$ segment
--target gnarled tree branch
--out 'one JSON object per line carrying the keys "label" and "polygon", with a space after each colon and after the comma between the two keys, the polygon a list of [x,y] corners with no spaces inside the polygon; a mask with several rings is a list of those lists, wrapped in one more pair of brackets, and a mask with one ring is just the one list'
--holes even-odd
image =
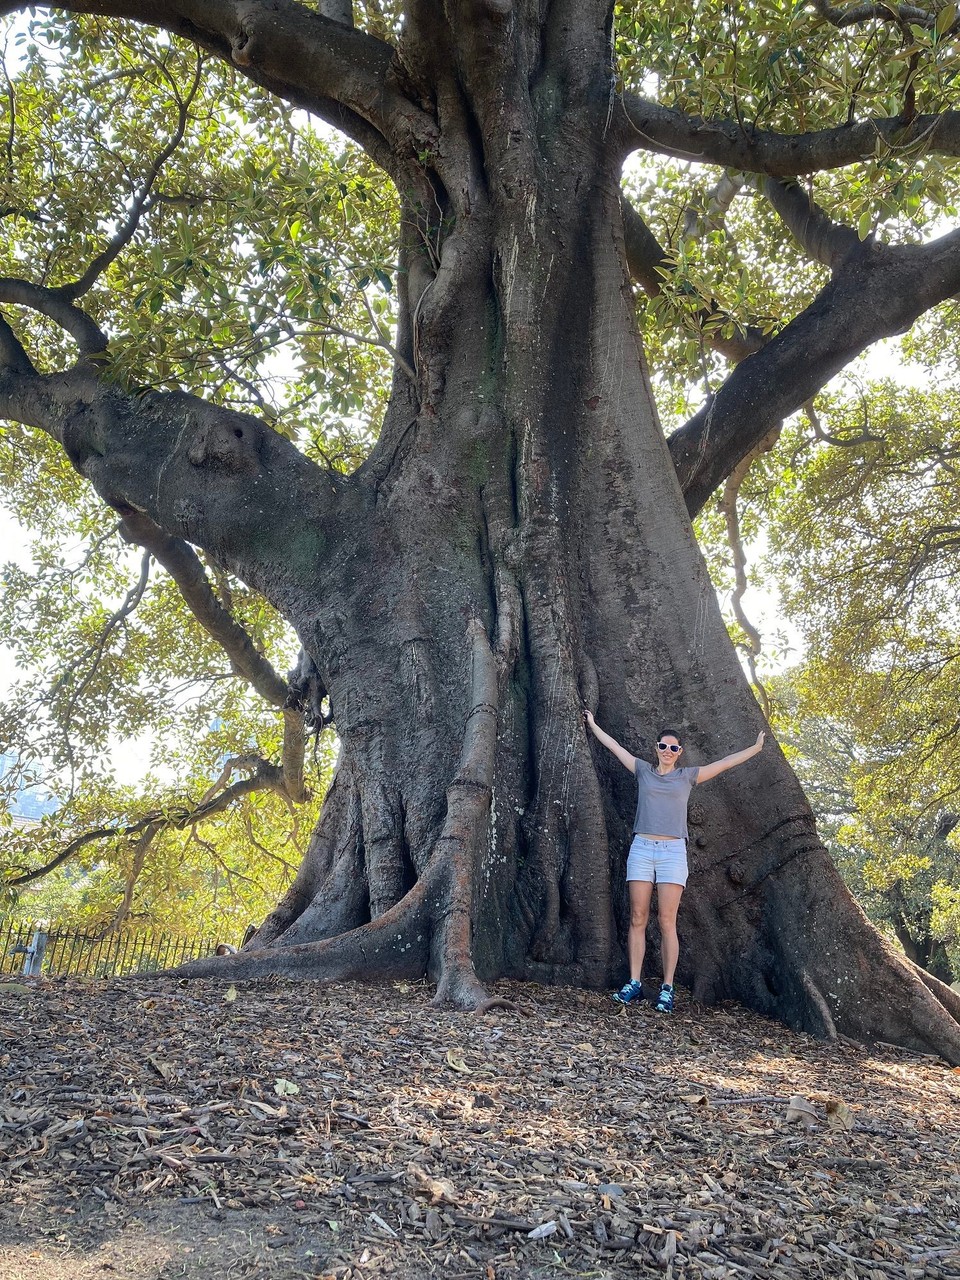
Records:
{"label": "gnarled tree branch", "polygon": [[[245,77],[295,106],[311,111],[353,138],[387,171],[395,168],[390,150],[413,155],[421,145],[432,145],[437,130],[429,116],[405,96],[394,73],[394,51],[389,44],[293,0],[105,0],[71,3],[58,0],[56,7],[72,13],[128,19],[154,25],[185,38],[237,68]],[[18,0],[0,2],[0,16],[24,10],[28,6]]]}
{"label": "gnarled tree branch", "polygon": [[906,331],[920,314],[960,291],[960,230],[924,246],[888,246],[867,242],[847,257],[813,303],[762,348],[739,365],[709,402],[668,440],[689,511],[696,515],[714,490],[773,427],[801,407],[836,373],[876,340]]}
{"label": "gnarled tree branch", "polygon": [[341,501],[351,486],[348,478],[324,469],[303,456],[292,443],[257,417],[213,405],[189,393],[129,392],[103,382],[89,365],[46,376],[20,374],[0,366],[0,415],[43,430],[62,446],[76,469],[93,484],[102,498],[126,518],[142,514],[169,534],[202,547],[264,595],[283,613],[290,600],[278,594],[277,565],[315,582],[322,548],[339,539]]}
{"label": "gnarled tree branch", "polygon": [[761,177],[756,184],[806,254],[814,260],[834,269],[850,254],[857,251],[861,242],[854,228],[832,221],[797,182]]}
{"label": "gnarled tree branch", "polygon": [[70,290],[45,288],[17,278],[0,278],[0,304],[9,304],[22,306],[42,314],[62,328],[74,338],[82,356],[89,356],[104,352],[108,345],[106,335],[85,312],[73,305]]}
{"label": "gnarled tree branch", "polygon": [[170,574],[194,616],[228,656],[233,671],[244,678],[265,701],[279,708],[285,707],[290,687],[260,651],[247,631],[219,601],[193,548],[182,539],[168,535],[143,512],[130,511],[124,515],[121,527],[125,538],[145,548]]}
{"label": "gnarled tree branch", "polygon": [[731,169],[785,178],[839,168],[874,156],[888,148],[952,156],[960,156],[960,110],[917,116],[907,125],[900,116],[873,119],[842,126],[790,135],[748,127],[735,120],[695,117],[626,92],[621,98],[622,110],[617,139],[625,154],[642,149],[692,161],[713,163]]}

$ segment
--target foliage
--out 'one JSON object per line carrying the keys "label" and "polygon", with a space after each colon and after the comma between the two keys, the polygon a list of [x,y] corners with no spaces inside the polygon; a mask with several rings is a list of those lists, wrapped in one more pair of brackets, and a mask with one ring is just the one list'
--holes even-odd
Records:
{"label": "foliage", "polygon": [[[784,733],[792,745],[792,758],[842,872],[870,913],[921,951],[947,942],[954,974],[958,971],[957,893],[960,888],[960,856],[952,823],[960,792],[960,724],[956,711],[960,689],[960,615],[957,608],[960,541],[956,523],[957,466],[960,450],[958,387],[940,368],[941,381],[935,390],[849,375],[835,390],[818,398],[817,434],[806,419],[785,430],[775,453],[756,462],[739,495],[753,524],[766,530],[768,547],[759,578],[779,593],[785,615],[799,633],[805,658],[788,679],[773,686]],[[702,525],[719,558],[721,534],[713,514]]]}
{"label": "foliage", "polygon": [[[23,212],[0,220],[0,274],[18,274],[24,261],[42,262],[43,280],[53,285],[78,279],[138,199],[145,207],[129,243],[92,287],[84,304],[111,336],[111,375],[128,384],[200,388],[210,400],[263,413],[307,452],[345,470],[357,465],[384,404],[393,293],[394,195],[382,176],[356,148],[348,147],[188,46],[130,26],[57,16],[10,29],[6,59],[17,117],[9,164],[0,179],[0,202]],[[280,718],[237,679],[223,653],[186,608],[175,583],[155,564],[140,595],[141,553],[123,542],[117,523],[46,435],[9,424],[0,429],[0,478],[5,506],[30,536],[30,567],[5,566],[0,636],[23,673],[0,707],[0,741],[57,794],[61,807],[34,830],[5,829],[0,854],[12,877],[44,863],[84,831],[127,824],[147,811],[175,812],[200,800],[228,757],[279,758]],[[202,829],[161,831],[137,880],[131,915],[178,926],[198,920],[235,933],[275,902],[300,858],[331,768],[330,747],[325,743],[308,780],[315,799],[297,814],[275,793],[252,795]],[[96,925],[110,923],[129,883],[134,840],[120,836],[91,843],[42,884],[8,892],[8,905],[23,914],[64,915]],[[209,563],[224,603],[281,672],[296,661],[296,638],[263,599]],[[43,362],[54,368],[63,360],[63,333],[40,321],[32,335]],[[131,740],[148,738],[152,770],[132,788],[125,764]],[[7,778],[7,805],[19,778]]]}
{"label": "foliage", "polygon": [[778,678],[771,686],[777,702],[777,734],[811,801],[821,833],[843,877],[872,919],[903,947],[909,957],[948,983],[960,976],[960,937],[957,908],[960,897],[960,848],[957,841],[958,814],[946,807],[936,789],[893,787],[909,775],[901,755],[892,751],[889,743],[865,742],[855,725],[838,713],[818,712],[811,707],[807,672],[802,668]]}

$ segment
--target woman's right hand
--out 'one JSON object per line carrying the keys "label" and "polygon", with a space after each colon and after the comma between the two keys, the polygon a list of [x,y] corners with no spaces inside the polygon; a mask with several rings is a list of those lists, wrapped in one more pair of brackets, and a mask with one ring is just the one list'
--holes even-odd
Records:
{"label": "woman's right hand", "polygon": [[591,728],[595,727],[595,722],[593,714],[588,708],[584,708],[582,714],[586,725]]}

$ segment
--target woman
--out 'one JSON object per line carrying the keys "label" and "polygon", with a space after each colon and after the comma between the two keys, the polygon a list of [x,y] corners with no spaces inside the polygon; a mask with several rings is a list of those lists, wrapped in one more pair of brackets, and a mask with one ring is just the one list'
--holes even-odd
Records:
{"label": "woman", "polygon": [[687,832],[686,813],[691,789],[748,760],[761,751],[766,735],[761,731],[754,745],[705,766],[677,767],[683,750],[678,732],[666,728],[658,735],[656,766],[635,757],[597,725],[590,710],[584,710],[584,720],[594,736],[636,776],[638,784],[638,801],[627,867],[631,914],[628,941],[630,979],[612,998],[625,1005],[642,999],[641,974],[645,952],[646,931],[654,883],[657,887],[663,980],[655,1005],[660,1012],[670,1013],[674,1006],[673,982],[679,953],[676,919],[688,872],[686,845]]}

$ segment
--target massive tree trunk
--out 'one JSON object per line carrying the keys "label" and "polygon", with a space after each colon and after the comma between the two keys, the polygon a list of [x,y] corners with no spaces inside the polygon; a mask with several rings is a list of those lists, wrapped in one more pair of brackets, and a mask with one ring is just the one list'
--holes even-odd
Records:
{"label": "massive tree trunk", "polygon": [[[384,437],[352,483],[339,518],[341,547],[291,616],[329,694],[343,756],[326,808],[297,882],[231,971],[318,975],[431,975],[441,999],[469,1007],[483,997],[481,982],[501,975],[603,988],[624,976],[625,861],[635,782],[583,734],[583,705],[632,749],[649,753],[662,722],[683,727],[693,760],[709,760],[753,741],[763,721],[727,635],[658,421],[638,344],[620,220],[619,153],[603,142],[608,119],[605,30],[580,23],[594,47],[567,49],[566,84],[587,78],[576,113],[564,102],[557,65],[537,79],[539,46],[494,22],[456,36],[462,54],[443,49],[428,69],[450,109],[441,144],[444,168],[435,217],[409,197],[403,348],[416,369],[420,396],[400,372]],[[820,1035],[877,1036],[960,1057],[960,1034],[921,983],[900,965],[851,900],[819,840],[803,793],[776,747],[693,794],[691,880],[681,916],[681,979],[701,1001],[733,998]],[[517,79],[495,84],[513,59]],[[477,57],[483,40],[501,56]]]}
{"label": "massive tree trunk", "polygon": [[[388,418],[372,457],[349,480],[320,472],[258,422],[159,396],[130,401],[83,378],[46,384],[48,400],[20,416],[51,419],[79,467],[119,510],[143,510],[163,526],[206,547],[265,594],[295,626],[329,700],[343,754],[298,880],[241,955],[183,969],[243,978],[269,973],[321,978],[431,976],[440,1000],[471,1008],[484,999],[483,982],[501,976],[603,988],[624,977],[626,916],[625,862],[635,782],[583,732],[583,706],[633,751],[647,754],[665,722],[684,730],[690,764],[751,744],[764,722],[728,638],[656,413],[638,341],[623,239],[619,183],[622,152],[611,132],[610,14],[602,3],[555,3],[542,27],[538,6],[491,3],[462,5],[448,22],[433,3],[410,7],[398,64],[409,100],[432,104],[438,125],[432,151],[393,157],[404,206],[398,366]],[[681,911],[680,979],[700,1001],[733,998],[816,1034],[882,1038],[960,1060],[960,1027],[943,1007],[950,994],[931,990],[896,958],[851,900],[817,836],[809,807],[785,759],[773,743],[754,761],[693,792],[690,884]]]}

